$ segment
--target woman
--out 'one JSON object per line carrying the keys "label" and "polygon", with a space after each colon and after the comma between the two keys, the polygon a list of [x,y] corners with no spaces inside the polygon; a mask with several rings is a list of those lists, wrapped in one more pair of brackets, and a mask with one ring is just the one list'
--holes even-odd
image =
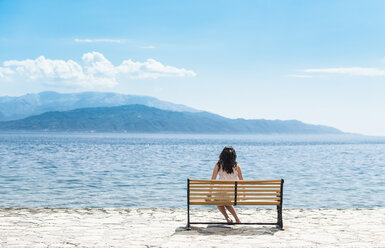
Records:
{"label": "woman", "polygon": [[[220,154],[219,159],[214,168],[212,176],[212,179],[216,179],[216,178],[219,173],[219,180],[243,180],[241,169],[239,165],[236,161],[236,153],[232,146],[226,146]],[[232,214],[236,222],[241,223],[237,215],[233,206],[231,205],[227,205],[225,206],[217,206],[218,210],[223,214],[225,218],[228,223],[232,223],[232,221],[227,214],[226,209]]]}

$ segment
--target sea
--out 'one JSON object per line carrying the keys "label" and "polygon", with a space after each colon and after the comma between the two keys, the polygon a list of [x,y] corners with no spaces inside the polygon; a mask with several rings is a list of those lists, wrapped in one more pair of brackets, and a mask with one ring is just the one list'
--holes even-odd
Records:
{"label": "sea", "polygon": [[0,132],[0,207],[122,208],[186,208],[186,179],[210,179],[214,166],[223,147],[229,145],[233,146],[237,153],[237,160],[242,170],[244,179],[284,179],[283,208],[366,208],[385,207],[385,137],[371,137],[351,134],[347,135],[226,135],[91,133],[16,132]]}

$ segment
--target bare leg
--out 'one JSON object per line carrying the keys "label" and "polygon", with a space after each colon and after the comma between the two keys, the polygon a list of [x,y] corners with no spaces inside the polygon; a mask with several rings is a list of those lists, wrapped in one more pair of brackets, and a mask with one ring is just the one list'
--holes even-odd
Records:
{"label": "bare leg", "polygon": [[236,221],[236,223],[241,223],[241,222],[236,213],[234,207],[230,205],[231,206],[225,206],[229,212],[233,215]]}
{"label": "bare leg", "polygon": [[228,223],[232,223],[232,221],[229,217],[226,211],[224,206],[217,206],[218,210],[222,213]]}

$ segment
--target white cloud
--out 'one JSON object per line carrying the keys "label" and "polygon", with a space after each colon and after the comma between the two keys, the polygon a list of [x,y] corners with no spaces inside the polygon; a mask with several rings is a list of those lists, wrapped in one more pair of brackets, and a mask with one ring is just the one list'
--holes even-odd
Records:
{"label": "white cloud", "polygon": [[5,79],[9,79],[9,76],[15,73],[15,72],[8,68],[6,68],[0,67],[0,79],[4,78]]}
{"label": "white cloud", "polygon": [[74,41],[78,43],[121,43],[125,42],[123,40],[115,39],[81,39],[75,38]]}
{"label": "white cloud", "polygon": [[128,79],[154,79],[162,77],[179,77],[196,76],[195,72],[181,68],[165,65],[153,59],[148,59],[143,62],[137,62],[130,60],[125,60],[118,66],[114,65],[99,52],[92,52],[83,54],[82,58],[83,66],[72,60],[56,60],[48,59],[43,56],[38,57],[37,59],[15,60],[10,60],[3,63],[4,67],[0,67],[0,82],[4,79],[8,81],[18,81],[23,80],[35,82],[41,82],[45,84],[56,86],[77,86],[89,88],[100,86],[109,87],[113,87],[121,81]]}
{"label": "white cloud", "polygon": [[304,70],[304,72],[311,73],[320,73],[339,74],[343,74],[353,76],[381,76],[385,75],[385,70],[374,68],[354,67],[349,67],[345,68],[341,67],[339,68],[322,68],[308,69]]}
{"label": "white cloud", "polygon": [[121,63],[117,68],[118,71],[124,75],[127,75],[131,78],[143,79],[146,78],[153,78],[153,79],[161,77],[177,77],[194,76],[197,74],[191,70],[187,70],[183,68],[179,69],[171,66],[166,66],[157,61],[153,59],[148,59],[144,62],[135,62],[131,60],[126,60]]}
{"label": "white cloud", "polygon": [[8,80],[12,81],[13,80],[17,81],[18,80],[38,81],[42,81],[46,84],[52,85],[59,84],[63,84],[63,86],[76,85],[97,84],[97,81],[87,82],[87,75],[83,73],[83,68],[76,62],[72,60],[65,61],[63,60],[54,60],[48,59],[43,56],[41,56],[34,60],[28,59],[19,61],[17,60],[10,60],[3,63],[4,67],[0,67],[2,69],[8,70],[4,73]]}

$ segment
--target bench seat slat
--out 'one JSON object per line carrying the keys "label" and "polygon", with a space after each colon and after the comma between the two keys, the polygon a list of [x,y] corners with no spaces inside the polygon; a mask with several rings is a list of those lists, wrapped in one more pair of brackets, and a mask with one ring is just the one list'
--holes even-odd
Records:
{"label": "bench seat slat", "polygon": [[[200,182],[194,183],[195,182],[190,183],[190,186],[197,186],[201,185],[204,186],[221,185],[234,185],[235,181],[226,181],[222,182],[218,180],[214,181],[216,182],[206,183],[198,183]],[[267,185],[278,186],[279,188],[280,184],[278,183],[250,183],[244,182],[241,180],[238,181],[238,185],[252,185],[256,186],[261,185]],[[241,183],[242,182],[244,183]]]}
{"label": "bench seat slat", "polygon": [[190,188],[230,188],[234,189],[235,188],[234,183],[230,185],[217,184],[219,185],[212,184],[208,185],[210,184],[204,185],[190,185]]}
{"label": "bench seat slat", "polygon": [[[190,188],[190,192],[234,192],[234,189],[199,189]],[[237,191],[241,193],[242,192],[280,192],[280,189],[275,188],[277,189],[268,188],[268,190],[260,189],[237,189]]]}
{"label": "bench seat slat", "polygon": [[234,192],[234,189],[222,189],[224,188],[218,189],[214,189],[216,188],[210,189],[194,189],[190,188],[190,192],[227,192],[231,193],[229,192]]}
{"label": "bench seat slat", "polygon": [[[247,196],[278,196],[281,194],[279,193],[247,193]],[[223,193],[214,192],[210,193],[206,192],[200,192],[198,193],[190,193],[190,196],[209,195],[207,194],[216,195],[222,195]],[[238,192],[238,195],[243,197],[245,194],[243,193],[239,194]],[[234,193],[230,194],[228,194],[234,196]]]}
{"label": "bench seat slat", "polygon": [[[235,187],[235,185],[234,184],[230,185],[218,185],[212,184],[214,185],[190,185],[190,189],[201,188],[206,188],[210,189],[215,188],[234,189]],[[247,189],[270,188],[280,188],[280,186],[278,185],[274,186],[270,185],[238,185],[237,188],[240,189]]]}
{"label": "bench seat slat", "polygon": [[206,201],[213,201],[220,200],[224,200],[228,201],[226,200],[233,201],[234,199],[233,195],[232,197],[223,197],[217,196],[219,197],[190,197],[190,202],[197,201],[205,200]]}
{"label": "bench seat slat", "polygon": [[280,205],[280,202],[276,201],[278,202],[270,202],[266,201],[268,202],[251,201],[250,202],[246,201],[247,202],[237,202],[237,205]]}
{"label": "bench seat slat", "polygon": [[[214,181],[221,182],[232,182],[237,181],[235,180],[227,180],[205,179],[189,179],[191,183],[192,182],[201,182],[210,183]],[[281,181],[281,179],[271,179],[269,180],[236,180],[238,181],[246,182],[251,183],[269,182],[280,183]]]}
{"label": "bench seat slat", "polygon": [[[234,200],[234,196],[228,196],[230,197],[224,196],[219,196],[215,197],[190,197],[190,202],[196,200],[209,200],[207,201],[216,200]],[[280,199],[280,197],[237,197],[237,202],[255,200],[266,200],[279,201]]]}
{"label": "bench seat slat", "polygon": [[[217,205],[221,206],[228,205],[234,205],[234,201],[198,201],[194,202],[190,202],[190,205]],[[280,205],[280,202],[258,201],[252,201],[248,202],[237,202],[237,205]]]}
{"label": "bench seat slat", "polygon": [[237,201],[242,202],[240,201],[255,200],[275,200],[279,201],[280,199],[280,197],[242,197],[238,196],[237,199]]}
{"label": "bench seat slat", "polygon": [[190,202],[190,205],[234,205],[234,201],[193,201],[195,202]]}
{"label": "bench seat slat", "polygon": [[237,190],[240,191],[247,191],[249,192],[261,189],[269,189],[277,191],[280,191],[280,188],[279,187],[271,186],[261,186],[257,188],[245,188],[247,189],[240,187],[238,187]]}

